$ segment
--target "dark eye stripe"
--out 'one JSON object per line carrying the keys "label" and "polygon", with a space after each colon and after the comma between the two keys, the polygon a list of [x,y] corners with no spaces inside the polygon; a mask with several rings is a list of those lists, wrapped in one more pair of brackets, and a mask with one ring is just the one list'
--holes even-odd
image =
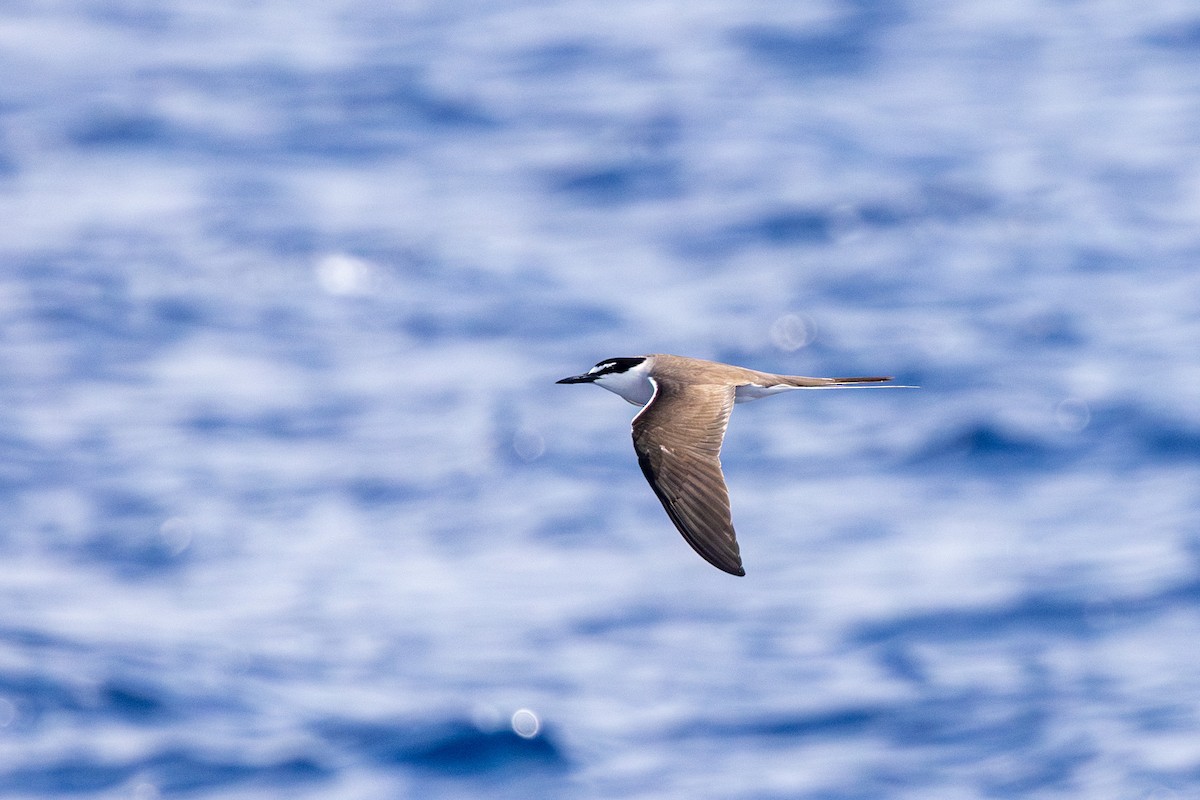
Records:
{"label": "dark eye stripe", "polygon": [[636,366],[642,363],[646,359],[640,358],[617,358],[598,362],[589,372],[589,374],[599,376],[616,373],[623,373]]}

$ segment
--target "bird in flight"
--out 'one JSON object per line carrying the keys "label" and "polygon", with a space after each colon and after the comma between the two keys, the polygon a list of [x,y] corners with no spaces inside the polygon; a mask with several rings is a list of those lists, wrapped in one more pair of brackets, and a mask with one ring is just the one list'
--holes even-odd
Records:
{"label": "bird in flight", "polygon": [[779,375],[717,362],[666,354],[603,359],[585,373],[556,381],[561,384],[593,383],[642,408],[632,420],[633,444],[643,473],[677,529],[696,552],[716,568],[740,577],[745,574],[732,521],[727,488],[718,458],[733,405],[796,389],[848,388],[886,384],[892,377],[852,377],[832,378]]}

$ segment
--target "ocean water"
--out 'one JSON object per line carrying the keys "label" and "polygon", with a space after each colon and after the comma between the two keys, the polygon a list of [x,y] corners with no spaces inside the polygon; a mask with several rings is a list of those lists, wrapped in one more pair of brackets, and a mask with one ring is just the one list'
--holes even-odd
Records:
{"label": "ocean water", "polygon": [[[609,3],[14,1],[0,7],[0,637],[0,796],[18,798],[729,798],[748,799],[1200,798],[1200,13],[1187,2],[613,2]],[[605,357],[668,351],[805,375],[891,374],[920,390],[795,393],[737,407],[723,453],[747,575],[736,579],[707,566],[680,539],[641,476],[627,434],[633,408],[600,389],[553,384]]]}

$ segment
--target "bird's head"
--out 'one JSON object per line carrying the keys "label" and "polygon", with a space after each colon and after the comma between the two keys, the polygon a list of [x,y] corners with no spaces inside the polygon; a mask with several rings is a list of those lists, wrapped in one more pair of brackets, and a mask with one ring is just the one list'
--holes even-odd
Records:
{"label": "bird's head", "polygon": [[585,373],[559,380],[555,383],[563,384],[586,383],[599,383],[603,385],[607,379],[611,380],[613,376],[623,375],[646,361],[646,357],[622,357],[603,360],[597,363]]}
{"label": "bird's head", "polygon": [[649,402],[654,393],[654,386],[650,379],[651,360],[647,356],[611,358],[599,362],[585,373],[558,380],[558,384],[593,383],[618,395],[635,405],[643,405]]}

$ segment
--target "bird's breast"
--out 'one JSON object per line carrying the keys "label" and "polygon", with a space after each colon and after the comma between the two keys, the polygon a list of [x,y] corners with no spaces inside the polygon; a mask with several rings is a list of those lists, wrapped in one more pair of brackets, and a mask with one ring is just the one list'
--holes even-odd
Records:
{"label": "bird's breast", "polygon": [[639,371],[631,370],[625,373],[609,375],[597,382],[600,386],[618,395],[631,404],[643,406],[650,402],[655,392],[654,386],[648,375]]}

